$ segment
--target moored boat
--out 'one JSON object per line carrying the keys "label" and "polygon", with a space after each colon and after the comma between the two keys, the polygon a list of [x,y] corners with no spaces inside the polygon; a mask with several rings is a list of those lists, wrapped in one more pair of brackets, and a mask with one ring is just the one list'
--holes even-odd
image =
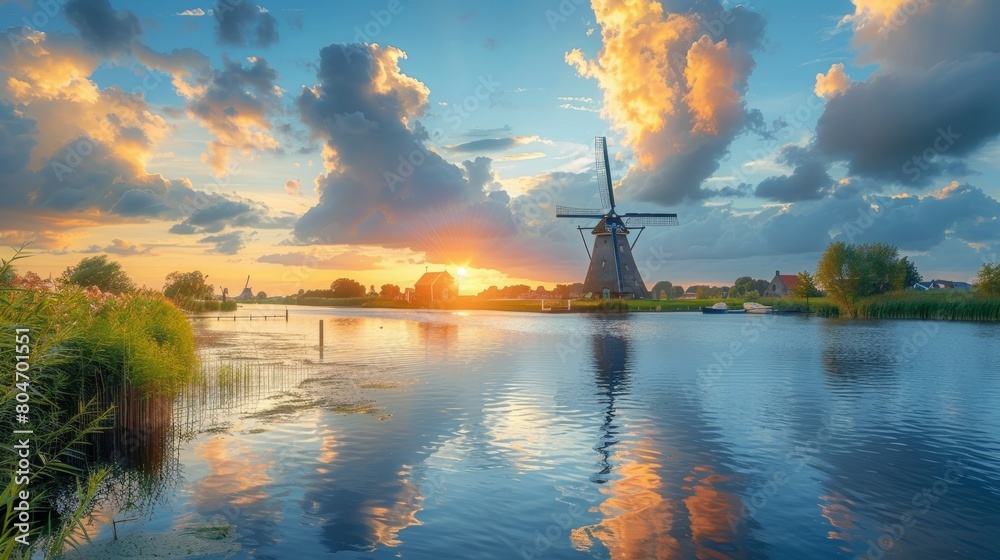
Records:
{"label": "moored boat", "polygon": [[768,314],[773,312],[772,307],[763,305],[759,303],[755,302],[747,302],[742,305],[747,313],[760,314]]}
{"label": "moored boat", "polygon": [[702,307],[701,309],[704,314],[725,314],[729,312],[728,306],[724,302],[720,302],[710,307]]}

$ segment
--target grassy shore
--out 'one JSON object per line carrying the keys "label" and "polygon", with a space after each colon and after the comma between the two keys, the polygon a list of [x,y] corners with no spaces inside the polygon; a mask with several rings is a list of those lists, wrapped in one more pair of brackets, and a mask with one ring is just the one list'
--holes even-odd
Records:
{"label": "grassy shore", "polygon": [[[107,429],[122,429],[133,417],[147,421],[151,410],[164,411],[149,404],[160,397],[166,399],[188,381],[195,371],[194,339],[190,323],[184,313],[155,291],[118,296],[68,286],[54,292],[8,288],[0,289],[0,362],[10,375],[0,398],[0,427],[7,435],[7,448],[13,447],[13,430],[30,429],[30,483],[10,476],[0,488],[5,523],[0,538],[0,558],[27,558],[30,551],[17,543],[19,512],[13,508],[22,502],[21,492],[28,492],[27,504],[31,514],[29,541],[47,557],[57,557],[87,511],[90,502],[108,471],[98,467],[107,456],[96,456]],[[57,490],[75,483],[79,491],[72,511],[57,511],[54,502]],[[18,455],[5,452],[0,459],[0,471],[10,474],[18,469]],[[14,378],[15,367],[23,368],[24,376]],[[129,446],[145,447],[144,442],[132,440]],[[21,339],[14,339],[19,332],[28,335]],[[25,361],[27,368],[15,365]]]}
{"label": "grassy shore", "polygon": [[[330,307],[390,308],[403,309],[437,309],[457,311],[470,310],[481,310],[548,313],[555,312],[567,312],[567,300],[544,300],[547,310],[542,310],[542,300],[528,299],[504,300],[491,300],[472,297],[463,297],[443,302],[436,302],[431,305],[373,298],[295,298],[273,299],[262,302],[244,302],[286,305],[300,305]],[[731,309],[742,309],[745,299],[660,300],[586,300],[574,299],[568,311],[574,313],[672,312],[700,312],[701,307],[713,305],[724,300]],[[806,310],[806,300],[782,299],[761,299],[760,303],[780,309],[793,310]],[[831,306],[825,298],[810,298],[809,308],[815,310],[819,306]]]}
{"label": "grassy shore", "polygon": [[[858,304],[858,318],[869,319],[914,319],[937,320],[978,321],[995,322],[1000,320],[1000,298],[983,297],[971,291],[952,291],[941,290],[924,292],[897,292],[866,298]],[[838,317],[842,315],[839,308],[831,304],[818,309],[822,317]]]}
{"label": "grassy shore", "polygon": [[[914,292],[908,291],[877,296],[863,300],[859,306],[859,318],[882,319],[917,319],[991,321],[1000,321],[1000,298],[986,298],[971,292]],[[295,298],[273,299],[266,302],[245,302],[258,303],[336,307],[461,310],[483,310],[538,313],[567,312],[567,302],[563,300],[544,300],[548,310],[542,310],[542,300],[486,300],[473,297],[464,297],[444,302],[436,302],[432,305],[383,300],[374,298],[349,298],[339,299],[317,298]],[[696,312],[724,300],[731,309],[742,309],[744,299],[705,299],[695,300],[573,300],[569,313]],[[808,300],[791,298],[763,298],[755,301],[782,311],[805,311],[807,307],[821,317],[836,318],[843,316],[838,306],[824,296]]]}

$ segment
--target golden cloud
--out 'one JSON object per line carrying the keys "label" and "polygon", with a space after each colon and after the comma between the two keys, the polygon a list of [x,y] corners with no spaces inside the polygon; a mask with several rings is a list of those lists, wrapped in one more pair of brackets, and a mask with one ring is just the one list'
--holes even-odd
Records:
{"label": "golden cloud", "polygon": [[816,75],[816,82],[814,90],[815,94],[824,99],[828,100],[849,90],[852,84],[851,80],[845,71],[843,62],[831,66],[829,72],[825,75],[821,73]]}

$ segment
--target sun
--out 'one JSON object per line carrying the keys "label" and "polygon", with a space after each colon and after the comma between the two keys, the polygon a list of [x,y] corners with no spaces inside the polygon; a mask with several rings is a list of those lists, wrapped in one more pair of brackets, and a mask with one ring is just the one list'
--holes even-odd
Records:
{"label": "sun", "polygon": [[463,277],[466,276],[467,272],[465,268],[463,267],[459,267],[456,272],[459,277]]}

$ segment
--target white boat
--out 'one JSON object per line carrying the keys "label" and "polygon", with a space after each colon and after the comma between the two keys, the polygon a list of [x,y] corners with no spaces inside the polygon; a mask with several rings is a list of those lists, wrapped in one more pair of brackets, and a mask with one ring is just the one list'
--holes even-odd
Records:
{"label": "white boat", "polygon": [[772,307],[763,305],[759,303],[755,302],[747,302],[743,304],[743,306],[747,313],[761,314],[765,314],[772,313],[773,311]]}

